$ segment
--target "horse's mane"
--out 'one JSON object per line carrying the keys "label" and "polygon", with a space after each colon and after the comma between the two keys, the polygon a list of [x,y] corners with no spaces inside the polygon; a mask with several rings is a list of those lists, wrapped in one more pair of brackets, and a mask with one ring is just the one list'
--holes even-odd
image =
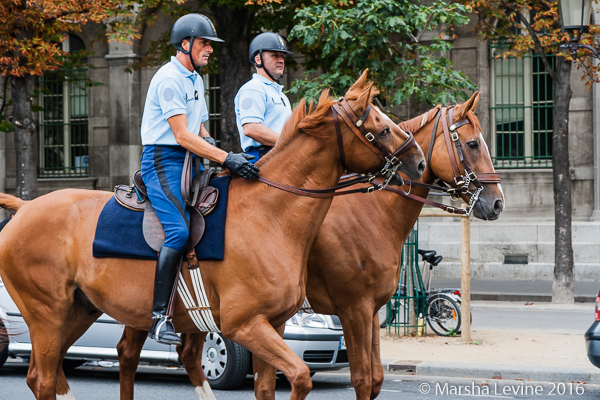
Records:
{"label": "horse's mane", "polygon": [[432,120],[438,112],[442,106],[439,104],[432,109],[427,112],[407,121],[401,122],[399,126],[402,130],[408,131],[414,134]]}
{"label": "horse's mane", "polygon": [[[263,164],[263,160],[270,158],[289,143],[296,136],[301,132],[319,138],[324,138],[331,135],[332,130],[323,129],[324,125],[332,121],[331,107],[336,103],[336,99],[331,96],[329,89],[324,89],[321,94],[316,105],[313,101],[307,106],[305,98],[301,99],[297,106],[293,109],[292,114],[286,122],[275,147],[260,160],[258,165]],[[371,102],[373,96],[379,92],[377,88],[373,88],[373,82],[369,82],[363,86],[357,88],[354,84],[345,95],[346,100],[356,100],[363,95],[368,94],[369,95],[367,104]]]}

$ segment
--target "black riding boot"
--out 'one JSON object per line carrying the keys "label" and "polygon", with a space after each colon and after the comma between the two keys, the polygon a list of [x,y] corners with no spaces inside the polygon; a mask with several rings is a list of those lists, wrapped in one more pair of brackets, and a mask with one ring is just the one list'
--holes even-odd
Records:
{"label": "black riding boot", "polygon": [[156,266],[155,277],[152,317],[153,321],[148,336],[160,343],[175,345],[181,345],[181,340],[175,332],[172,322],[167,316],[167,309],[176,278],[177,268],[178,268],[182,253],[168,247],[162,246]]}

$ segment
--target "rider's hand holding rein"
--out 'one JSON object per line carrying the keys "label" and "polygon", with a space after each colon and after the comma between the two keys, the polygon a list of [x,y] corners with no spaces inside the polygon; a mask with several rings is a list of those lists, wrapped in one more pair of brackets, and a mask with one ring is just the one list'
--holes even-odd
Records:
{"label": "rider's hand holding rein", "polygon": [[221,164],[232,172],[246,179],[254,179],[259,177],[259,169],[247,160],[253,160],[255,157],[242,153],[228,153],[216,147],[206,139],[211,139],[203,124],[201,126],[200,135],[196,135],[187,129],[187,117],[184,113],[172,117],[167,120],[179,145],[199,156]]}

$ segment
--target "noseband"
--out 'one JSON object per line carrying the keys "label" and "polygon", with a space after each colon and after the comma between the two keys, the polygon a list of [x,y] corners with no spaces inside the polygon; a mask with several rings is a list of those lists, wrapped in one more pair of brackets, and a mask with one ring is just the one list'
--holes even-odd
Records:
{"label": "noseband", "polygon": [[[471,168],[469,163],[462,150],[462,146],[459,140],[457,129],[472,122],[467,118],[454,124],[453,115],[453,107],[443,107],[438,112],[435,120],[428,152],[427,165],[439,186],[435,186],[413,181],[405,180],[407,184],[436,190],[440,189],[445,193],[451,196],[452,200],[457,200],[461,194],[470,194],[469,204],[466,209],[462,209],[431,201],[395,188],[388,187],[385,189],[420,202],[434,206],[450,213],[470,216],[474,206],[479,199],[479,196],[483,189],[482,183],[501,183],[501,179],[499,173],[474,173]],[[442,128],[448,154],[454,176],[452,184],[447,184],[436,177],[431,168],[431,158],[439,124],[440,118],[442,121]],[[460,173],[454,151],[453,146],[456,150],[459,160],[463,164],[464,170],[464,175]],[[471,192],[469,188],[471,182],[476,188],[475,192]]]}

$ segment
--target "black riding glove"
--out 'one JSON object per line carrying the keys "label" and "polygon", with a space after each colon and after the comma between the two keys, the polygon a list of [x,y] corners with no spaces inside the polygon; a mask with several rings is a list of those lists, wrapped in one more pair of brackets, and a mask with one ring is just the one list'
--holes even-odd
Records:
{"label": "black riding glove", "polygon": [[247,160],[252,160],[256,157],[243,153],[236,153],[230,152],[223,163],[223,166],[230,170],[231,172],[236,174],[246,179],[255,179],[259,177],[259,169],[254,165]]}
{"label": "black riding glove", "polygon": [[214,146],[216,146],[216,140],[211,137],[203,137],[204,140],[210,144]]}

